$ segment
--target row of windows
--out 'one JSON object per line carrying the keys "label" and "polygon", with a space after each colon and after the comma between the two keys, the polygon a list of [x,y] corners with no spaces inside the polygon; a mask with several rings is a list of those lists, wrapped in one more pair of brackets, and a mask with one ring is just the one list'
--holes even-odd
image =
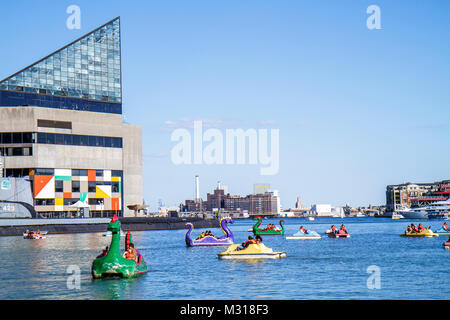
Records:
{"label": "row of windows", "polygon": [[[34,205],[37,206],[51,206],[55,205],[55,199],[35,199],[34,201]],[[91,205],[104,205],[104,199],[102,198],[89,198],[88,200],[88,204]],[[64,198],[63,201],[63,205],[72,205],[79,201],[81,199],[73,198]]]}
{"label": "row of windows", "polygon": [[[12,169],[4,169],[4,177],[22,177],[29,176],[30,172],[30,168],[16,168]],[[34,175],[54,175],[55,170],[51,168],[38,168],[34,170]],[[88,176],[88,169],[72,169],[72,176]],[[122,177],[122,170],[111,170],[111,176],[116,177]],[[104,170],[96,170],[96,177],[104,177]],[[102,182],[105,184],[106,182]],[[99,183],[101,182],[96,182]]]}
{"label": "row of windows", "polygon": [[[46,212],[39,212],[39,216],[43,218],[53,219],[54,218],[70,218],[79,217],[80,213],[77,211],[50,211]],[[112,218],[116,213],[119,217],[122,216],[122,211],[120,210],[115,211],[111,210],[90,210],[89,212],[89,216],[94,218],[101,217],[108,218]]]}
{"label": "row of windows", "polygon": [[[103,182],[89,181],[88,184],[88,192],[96,192],[96,186],[99,185],[111,185],[111,189],[113,193],[114,192],[118,193],[119,191],[119,182]],[[55,192],[64,192],[64,187],[63,189],[64,181],[62,180],[56,180],[55,183]],[[76,193],[80,192],[80,181],[71,181],[72,189],[72,193]]]}
{"label": "row of windows", "polygon": [[32,132],[3,132],[1,133],[0,134],[0,144],[11,144],[34,143],[33,134]]}
{"label": "row of windows", "polygon": [[[3,91],[0,84],[0,106],[36,106],[41,107],[63,109],[83,111],[97,112],[118,114],[122,114],[122,106],[119,98],[111,102],[118,102],[120,103],[102,102],[100,101],[84,100],[89,98],[84,97],[81,89],[75,89],[79,98],[73,98],[61,96],[49,95],[52,94],[51,90],[46,90],[46,94],[41,94],[37,91],[28,93],[23,92]],[[100,95],[96,100],[105,100]]]}
{"label": "row of windows", "polygon": [[37,144],[55,144],[62,145],[83,146],[106,147],[118,148],[122,148],[122,138],[116,137],[106,137],[96,136],[78,135],[66,134],[46,133],[39,132],[37,135]]}
{"label": "row of windows", "polygon": [[[37,175],[54,175],[55,173],[55,169],[51,168],[38,168],[34,169],[34,174]],[[71,176],[88,176],[88,169],[71,169]],[[114,177],[121,177],[122,175],[122,171],[120,170],[111,170],[111,176]],[[104,170],[96,170],[96,177],[100,177],[104,176]]]}
{"label": "row of windows", "polygon": [[32,156],[32,147],[0,147],[0,156]]}
{"label": "row of windows", "polygon": [[45,133],[41,132],[37,133],[27,132],[4,132],[0,134],[0,144],[21,144],[25,143],[54,144],[65,145],[86,146],[103,147],[122,148],[122,138],[118,137],[89,136],[85,135],[60,134],[54,133]]}

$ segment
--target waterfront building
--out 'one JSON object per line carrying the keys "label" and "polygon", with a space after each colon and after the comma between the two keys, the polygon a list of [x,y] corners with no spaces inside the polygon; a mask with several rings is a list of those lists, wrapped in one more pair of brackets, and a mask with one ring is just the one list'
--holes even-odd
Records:
{"label": "waterfront building", "polygon": [[[220,211],[222,213],[226,212],[232,215],[244,217],[244,216],[261,215],[279,215],[281,211],[280,198],[277,190],[266,190],[261,193],[248,195],[244,197],[237,195],[231,195],[226,192],[226,188],[219,183],[216,189],[211,193],[207,193],[207,197],[206,201],[200,202],[202,210],[208,213],[216,212]],[[182,206],[181,211],[186,212],[200,212],[198,202],[194,200],[185,200],[185,204]]]}
{"label": "waterfront building", "polygon": [[142,130],[139,126],[123,123],[122,112],[121,48],[120,21],[119,16],[105,24],[27,67],[0,81],[0,154],[2,158],[2,173],[4,177],[25,179],[29,182],[33,197],[32,204],[40,216],[51,217],[74,215],[80,207],[89,208],[89,216],[135,215],[127,206],[143,203],[142,180]]}
{"label": "waterfront building", "polygon": [[437,182],[429,183],[413,183],[409,182],[397,185],[388,185],[386,188],[386,212],[393,212],[405,207],[417,207],[429,205],[434,202],[447,200],[450,196],[450,179]]}

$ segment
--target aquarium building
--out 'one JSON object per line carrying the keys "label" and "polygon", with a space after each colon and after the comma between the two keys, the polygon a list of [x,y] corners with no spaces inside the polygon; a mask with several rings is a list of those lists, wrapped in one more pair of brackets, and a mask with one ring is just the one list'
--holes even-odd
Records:
{"label": "aquarium building", "polygon": [[[32,205],[40,217],[71,217],[87,212],[90,217],[109,217],[116,213],[122,217],[135,213],[126,207],[143,203],[142,180],[142,127],[123,123],[122,114],[121,53],[120,21],[118,17],[5,79],[0,82],[0,175],[7,179],[22,179],[28,182],[32,196]],[[14,201],[16,192],[9,190],[0,190],[0,201]],[[17,185],[13,182],[5,185]]]}

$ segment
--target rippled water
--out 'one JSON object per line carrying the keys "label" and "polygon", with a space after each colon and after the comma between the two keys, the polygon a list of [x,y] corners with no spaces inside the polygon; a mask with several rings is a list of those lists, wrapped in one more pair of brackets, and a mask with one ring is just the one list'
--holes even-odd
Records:
{"label": "rippled water", "polygon": [[[275,260],[243,261],[218,260],[217,254],[225,248],[186,248],[184,241],[186,230],[142,231],[133,233],[133,241],[145,258],[149,266],[149,272],[137,279],[93,280],[90,274],[91,262],[111,240],[100,233],[57,235],[47,235],[46,239],[33,241],[15,237],[0,237],[0,253],[2,257],[0,279],[0,299],[234,299],[434,299],[448,299],[450,291],[448,284],[449,274],[450,250],[444,250],[442,244],[448,237],[426,238],[406,238],[398,236],[411,221],[405,220],[395,221],[383,218],[348,218],[342,219],[320,218],[312,222],[300,218],[286,219],[286,235],[293,234],[303,225],[322,234],[333,224],[338,225],[344,222],[352,237],[347,239],[335,239],[324,237],[318,240],[285,240],[284,236],[263,236],[263,242],[276,251],[287,251],[287,258]],[[244,242],[249,234],[248,230],[253,224],[253,220],[237,220],[230,227],[234,234],[236,243]],[[373,264],[380,268],[381,289],[368,289],[367,280],[370,275],[366,269]],[[71,289],[66,285],[70,275],[67,271],[70,265],[80,266],[81,274],[80,289]],[[426,226],[431,225],[433,230],[439,228],[442,222],[419,221]],[[273,223],[278,224],[278,219],[267,219],[262,224]],[[220,234],[220,229],[213,229],[213,233]],[[194,235],[199,234],[200,230],[194,230]]]}

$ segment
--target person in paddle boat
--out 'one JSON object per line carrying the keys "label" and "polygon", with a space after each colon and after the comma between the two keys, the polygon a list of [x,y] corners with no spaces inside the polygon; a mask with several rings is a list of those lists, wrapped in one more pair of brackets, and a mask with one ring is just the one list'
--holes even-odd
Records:
{"label": "person in paddle boat", "polygon": [[206,232],[202,232],[195,240],[199,240],[204,238],[206,236]]}
{"label": "person in paddle boat", "polygon": [[339,231],[341,231],[347,234],[348,234],[348,232],[345,227],[344,224],[342,224]]}
{"label": "person in paddle boat", "polygon": [[262,239],[260,235],[257,235],[255,238],[255,244],[258,245],[262,243]]}
{"label": "person in paddle boat", "polygon": [[303,231],[303,234],[308,234],[309,232],[307,229],[302,226],[301,225],[299,229],[302,233]]}
{"label": "person in paddle boat", "polygon": [[130,243],[128,249],[125,253],[125,258],[131,260],[135,260],[133,261],[138,262],[138,251],[134,248],[134,244],[132,243]]}
{"label": "person in paddle boat", "polygon": [[208,236],[214,237],[213,233],[209,230],[207,230],[205,235]]}
{"label": "person in paddle boat", "polygon": [[333,233],[337,233],[337,229],[333,224],[331,227],[331,232]]}
{"label": "person in paddle boat", "polygon": [[410,227],[411,228],[411,232],[419,232],[418,228],[412,223]]}
{"label": "person in paddle boat", "polygon": [[442,226],[443,229],[447,231],[450,231],[445,221]]}
{"label": "person in paddle boat", "polygon": [[110,247],[106,246],[105,249],[103,249],[101,254],[96,257],[96,258],[100,258],[106,256],[108,252],[109,248]]}
{"label": "person in paddle boat", "polygon": [[245,242],[240,245],[242,246],[237,248],[238,251],[247,248],[250,244],[254,244],[255,242],[255,241],[252,236],[248,236],[248,238]]}

